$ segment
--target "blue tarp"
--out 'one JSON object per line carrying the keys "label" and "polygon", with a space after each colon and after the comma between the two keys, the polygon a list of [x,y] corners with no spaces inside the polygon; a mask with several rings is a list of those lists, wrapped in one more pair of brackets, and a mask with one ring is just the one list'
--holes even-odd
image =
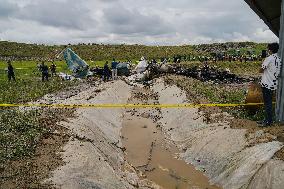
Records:
{"label": "blue tarp", "polygon": [[77,77],[81,78],[87,76],[87,75],[89,71],[89,65],[83,60],[73,51],[69,48],[66,48],[63,53],[64,58],[67,64],[69,69],[73,72],[74,76]]}

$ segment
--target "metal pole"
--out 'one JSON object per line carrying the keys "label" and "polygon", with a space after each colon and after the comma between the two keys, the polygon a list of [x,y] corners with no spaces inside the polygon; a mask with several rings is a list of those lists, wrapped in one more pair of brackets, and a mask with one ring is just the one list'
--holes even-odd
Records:
{"label": "metal pole", "polygon": [[284,20],[284,1],[282,1],[281,6],[281,12],[280,23],[279,42],[280,46],[279,51],[279,55],[281,59],[282,64],[280,73],[279,82],[277,93],[277,97],[276,112],[276,121],[282,123],[284,123],[284,64],[283,66],[284,60]]}

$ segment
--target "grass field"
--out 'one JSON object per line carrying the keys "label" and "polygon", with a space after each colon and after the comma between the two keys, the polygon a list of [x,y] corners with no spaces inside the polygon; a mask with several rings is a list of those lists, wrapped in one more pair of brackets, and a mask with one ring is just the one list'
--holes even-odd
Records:
{"label": "grass field", "polygon": [[[39,120],[41,113],[41,111],[32,111],[22,112],[12,108],[4,108],[0,108],[0,168],[4,166],[7,162],[31,156],[33,154],[38,142],[44,134],[48,132],[48,129],[41,124]],[[58,78],[50,78],[50,82],[41,82],[41,75],[36,66],[37,63],[32,61],[21,61],[17,62],[12,62],[15,71],[16,81],[9,82],[7,78],[7,73],[5,70],[7,66],[6,62],[0,62],[0,104],[11,103],[23,103],[32,101],[38,99],[46,94],[62,90],[68,87],[79,84],[77,81],[62,81]],[[58,72],[69,72],[65,63],[63,62],[56,62],[58,68]]]}
{"label": "grass field", "polygon": [[[2,61],[0,64],[0,103],[14,103],[31,101],[40,97],[44,95],[72,85],[74,84],[74,82],[68,81],[62,81],[57,78],[51,78],[49,82],[41,82],[41,74],[37,67],[38,62],[32,61],[19,61],[11,62],[15,70],[16,82],[8,82],[6,69],[7,67],[7,63]],[[242,76],[255,76],[259,75],[258,72],[261,62],[241,62],[219,62],[215,63],[211,62],[209,66],[217,66],[217,68],[222,69],[229,68],[231,72]],[[64,61],[58,61],[54,63],[57,65],[57,73],[59,72],[70,73],[66,64]],[[87,63],[92,67],[97,66],[102,67],[106,61],[88,61]],[[182,64],[185,66],[202,66],[202,63],[196,61],[194,62],[183,62]],[[46,64],[49,66],[52,64],[50,62]],[[110,65],[111,60],[108,60]],[[132,62],[136,62],[135,60]]]}
{"label": "grass field", "polygon": [[[7,76],[7,63],[0,60],[0,86],[1,84],[0,93],[0,103],[13,103],[26,102],[34,100],[45,95],[46,94],[54,92],[58,90],[62,90],[65,88],[76,84],[76,81],[63,81],[58,78],[54,77],[55,78],[50,78],[50,82],[41,82],[41,74],[37,67],[38,62],[32,61],[16,61],[12,62],[13,67],[15,72],[16,82],[12,81],[9,82]],[[64,61],[58,61],[54,63],[57,65],[57,73],[62,72],[72,74]],[[102,67],[106,61],[101,61],[93,62],[89,61],[88,64],[92,67],[96,65]],[[48,61],[46,64],[49,66],[52,64]]]}
{"label": "grass field", "polygon": [[[62,81],[57,78],[51,78],[49,82],[41,82],[41,73],[37,70],[35,62],[12,62],[15,71],[16,81],[8,81],[7,77],[7,73],[5,70],[7,66],[5,62],[0,62],[0,86],[1,84],[0,93],[0,103],[15,103],[26,102],[34,100],[48,93],[63,89],[74,84],[75,82],[66,81]],[[67,71],[67,67],[63,64],[58,64],[58,71]]]}
{"label": "grass field", "polygon": [[[247,54],[248,51],[252,51],[253,53],[260,54],[263,49],[266,49],[267,44],[259,43],[248,42],[244,42],[236,43],[228,42],[228,43],[193,45],[167,46],[157,46],[133,45],[122,44],[118,45],[104,44],[80,44],[68,45],[69,49],[70,48],[75,51],[79,56],[85,60],[101,61],[104,60],[112,60],[112,57],[122,61],[131,60],[137,60],[143,56],[147,57],[149,60],[154,58],[158,60],[161,58],[172,58],[178,55],[184,56],[182,55],[200,56],[204,55],[208,56],[212,52],[216,50],[221,52],[224,51],[231,55],[236,54],[236,50],[239,50],[241,54]],[[4,41],[0,41],[0,55],[2,56],[14,58],[18,59],[21,58],[36,59],[40,58],[45,60],[54,58],[60,52],[67,47],[66,45],[53,45],[51,46],[39,44],[28,44]],[[223,49],[224,44],[227,48]]]}
{"label": "grass field", "polygon": [[45,128],[40,126],[38,119],[39,112],[34,111],[30,111],[25,113],[14,110],[8,109],[10,110],[3,110],[0,114],[0,120],[1,118],[0,127],[0,164],[8,160],[12,160],[20,158],[31,155],[36,144],[37,140],[42,134],[46,132]]}

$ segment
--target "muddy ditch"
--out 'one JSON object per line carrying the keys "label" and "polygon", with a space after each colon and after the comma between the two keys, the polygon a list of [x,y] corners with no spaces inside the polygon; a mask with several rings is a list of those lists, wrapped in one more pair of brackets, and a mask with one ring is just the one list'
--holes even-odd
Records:
{"label": "muddy ditch", "polygon": [[[121,132],[122,138],[122,143],[125,150],[124,152],[127,162],[134,167],[137,172],[139,172],[142,178],[146,178],[154,182],[163,188],[172,189],[200,188],[201,189],[216,189],[220,187],[211,185],[206,177],[199,171],[195,169],[192,165],[188,164],[179,158],[179,150],[174,143],[168,140],[159,126],[157,122],[160,119],[155,119],[160,113],[160,109],[149,111],[146,109],[135,110],[129,111],[124,115],[123,124]],[[139,101],[145,103],[152,103],[158,100],[156,94],[137,88],[132,91],[133,94],[129,103],[139,103]],[[147,93],[147,98],[144,97]],[[143,95],[136,95],[142,93]]]}
{"label": "muddy ditch", "polygon": [[[66,164],[52,172],[52,177],[45,181],[54,183],[56,187],[65,188],[80,188],[84,187],[107,188],[171,188],[187,188],[190,186],[198,188],[218,188],[210,185],[208,180],[202,173],[179,158],[180,149],[164,135],[163,129],[159,126],[158,122],[161,118],[161,109],[146,109],[76,109],[75,117],[59,124],[66,128],[81,138],[86,139],[82,141],[75,139],[71,140],[65,145],[61,154],[63,159]],[[130,87],[122,81],[118,81],[105,84],[105,90],[101,90],[95,98],[89,98],[96,89],[90,89],[70,98],[66,103],[116,103],[157,103],[159,99],[158,94],[151,91],[147,88],[136,88]],[[127,144],[132,145],[131,149]],[[131,141],[136,139],[136,143]]]}

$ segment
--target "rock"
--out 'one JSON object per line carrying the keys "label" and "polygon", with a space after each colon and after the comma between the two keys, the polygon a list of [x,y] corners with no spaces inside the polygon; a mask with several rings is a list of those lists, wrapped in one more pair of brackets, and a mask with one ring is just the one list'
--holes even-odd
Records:
{"label": "rock", "polygon": [[138,182],[139,184],[139,177],[134,173],[126,173],[126,178],[127,182],[133,186],[138,188],[139,186]]}

